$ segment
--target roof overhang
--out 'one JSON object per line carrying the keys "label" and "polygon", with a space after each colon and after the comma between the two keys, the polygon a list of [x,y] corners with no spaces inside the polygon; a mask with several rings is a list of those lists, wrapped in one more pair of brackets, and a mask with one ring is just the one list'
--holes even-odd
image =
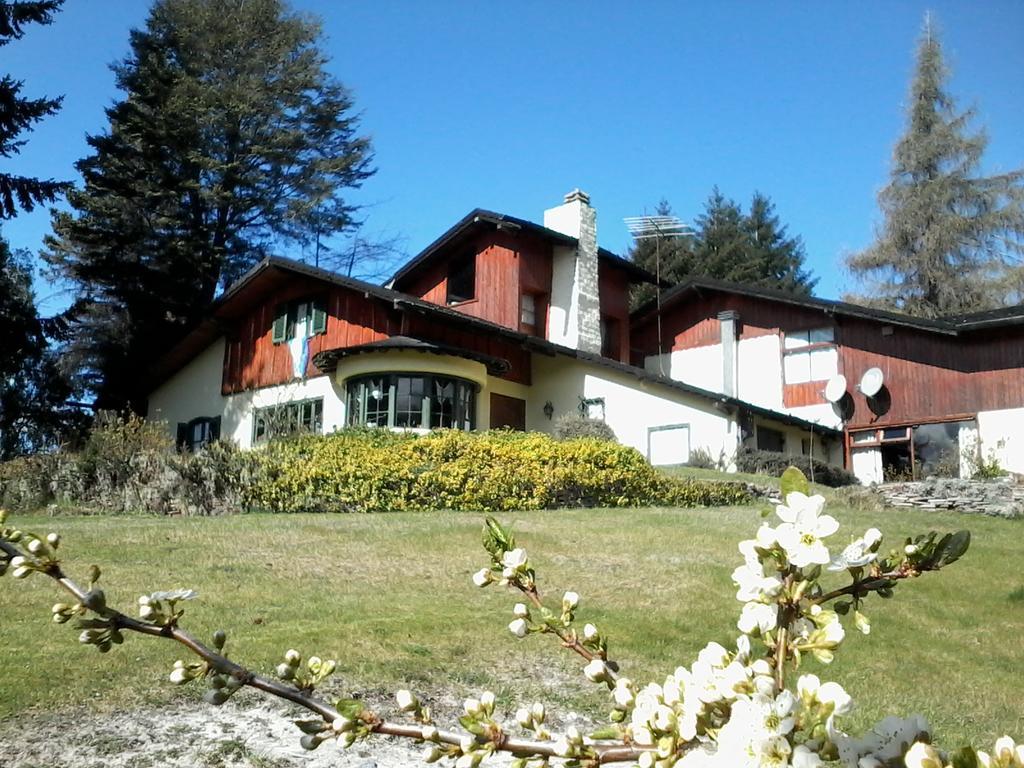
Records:
{"label": "roof overhang", "polygon": [[387,339],[351,347],[337,348],[320,352],[313,357],[313,363],[322,373],[330,373],[336,370],[338,363],[345,358],[360,355],[398,350],[428,353],[445,356],[457,357],[474,361],[483,364],[489,374],[497,376],[506,373],[510,367],[509,360],[454,346],[431,342],[407,336],[395,336]]}

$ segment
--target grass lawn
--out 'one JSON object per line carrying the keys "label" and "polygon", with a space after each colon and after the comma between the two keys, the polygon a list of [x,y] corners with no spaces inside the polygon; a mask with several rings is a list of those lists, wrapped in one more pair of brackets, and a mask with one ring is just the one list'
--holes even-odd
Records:
{"label": "grass lawn", "polygon": [[[480,543],[480,517],[463,512],[358,516],[241,516],[215,519],[122,517],[14,518],[21,527],[39,532],[60,530],[68,573],[82,579],[91,563],[101,564],[109,603],[131,610],[139,594],[182,586],[198,589],[201,598],[189,604],[183,625],[206,637],[217,628],[228,630],[230,655],[260,670],[271,670],[289,646],[340,661],[339,689],[371,693],[403,687],[456,694],[493,688],[506,709],[539,696],[554,706],[598,714],[607,700],[581,677],[581,664],[545,636],[517,642],[506,630],[515,597],[498,588],[476,589],[469,577],[486,562]],[[831,507],[842,524],[837,544],[875,524],[896,544],[900,536],[929,529],[971,528],[975,539],[966,557],[949,569],[900,586],[893,600],[868,603],[873,630],[868,638],[851,631],[831,668],[808,661],[805,669],[842,683],[853,694],[859,710],[845,723],[855,732],[886,714],[925,713],[942,744],[953,745],[968,740],[987,746],[1003,732],[1024,737],[1024,523],[938,512],[856,510]],[[759,523],[759,508],[588,510],[505,514],[538,569],[541,586],[557,604],[563,589],[573,588],[583,596],[578,618],[596,623],[611,639],[612,654],[632,679],[656,679],[692,657],[709,640],[733,642],[738,608],[729,574],[740,561],[735,542],[751,535]],[[51,623],[48,612],[59,591],[39,575],[19,583],[8,576],[0,580],[0,717],[86,705],[101,710],[196,699],[197,693],[170,686],[166,677],[181,652],[171,643],[133,636],[106,656],[78,644],[74,628]]]}

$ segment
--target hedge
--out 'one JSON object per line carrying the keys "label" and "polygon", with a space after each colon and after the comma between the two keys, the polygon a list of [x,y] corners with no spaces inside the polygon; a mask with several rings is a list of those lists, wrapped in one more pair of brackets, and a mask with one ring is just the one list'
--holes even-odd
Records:
{"label": "hedge", "polygon": [[373,429],[344,430],[328,436],[301,435],[274,442],[262,449],[242,452],[228,443],[215,443],[194,454],[177,452],[163,427],[134,418],[125,419],[100,419],[82,452],[33,456],[0,465],[0,505],[20,510],[34,510],[53,505],[84,512],[209,515],[249,511],[292,512],[374,512],[440,509],[496,511],[566,507],[706,506],[740,504],[751,500],[745,488],[739,484],[670,478],[651,467],[638,451],[595,436],[558,441],[544,434],[502,430],[479,433],[443,429],[424,436]]}
{"label": "hedge", "polygon": [[501,511],[569,507],[705,506],[739,504],[749,501],[749,493],[739,484],[670,479],[649,465],[638,451],[600,438],[582,438],[559,441],[540,433],[525,433],[499,430],[481,433],[444,430],[420,436],[377,430],[346,430],[326,437],[306,436],[272,444],[256,455],[258,481],[252,487],[250,503],[255,508],[279,512],[319,511],[330,512],[370,512],[437,509]]}
{"label": "hedge", "polygon": [[779,476],[790,466],[795,466],[816,483],[832,487],[838,487],[860,484],[856,476],[842,468],[805,456],[789,456],[776,452],[747,448],[743,448],[738,453],[736,459],[737,470],[741,472]]}

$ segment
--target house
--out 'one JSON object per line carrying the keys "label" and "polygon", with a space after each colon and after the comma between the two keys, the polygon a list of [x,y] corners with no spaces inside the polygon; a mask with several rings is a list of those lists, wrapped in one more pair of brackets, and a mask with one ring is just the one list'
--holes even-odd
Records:
{"label": "house", "polygon": [[581,412],[606,421],[622,443],[635,447],[656,464],[683,463],[697,447],[729,462],[740,445],[755,442],[759,431],[783,436],[783,450],[842,461],[842,430],[631,363],[633,336],[629,305],[630,286],[653,279],[644,270],[597,246],[596,214],[584,192],[574,191],[560,205],[545,212],[543,225],[483,210],[472,211],[396,273],[385,288],[283,258],[266,258],[213,302],[201,323],[161,358],[151,372],[148,418],[166,422],[181,444],[194,446],[219,436],[248,448],[297,427],[325,433],[351,424],[420,431],[442,427],[477,429],[503,427],[552,432],[558,415]]}
{"label": "house", "polygon": [[576,190],[543,215],[543,225],[477,208],[401,268],[383,288],[283,258],[266,258],[218,298],[199,325],[161,359],[152,371],[149,418],[165,421],[185,446],[220,436],[247,448],[299,427],[325,433],[351,424],[410,430],[511,428],[553,432],[557,416],[578,411],[606,421],[622,443],[636,447],[655,464],[684,463],[697,448],[729,465],[741,446],[823,459],[849,468],[864,482],[937,471],[969,473],[971,455],[992,455],[1007,469],[1024,473],[1024,306],[960,317],[928,320],[837,302],[696,277],[664,292],[658,300],[629,313],[630,287],[654,277],[597,244],[596,213],[586,194]]}
{"label": "house", "polygon": [[[696,277],[662,294],[660,309],[652,302],[631,317],[633,362],[687,383],[843,431],[845,464],[865,483],[878,482],[894,474],[906,477],[940,471],[970,475],[971,456],[995,457],[1005,469],[1024,474],[1024,305],[979,314],[930,320],[837,302]],[[757,438],[758,447],[777,450],[780,438],[765,432]]]}

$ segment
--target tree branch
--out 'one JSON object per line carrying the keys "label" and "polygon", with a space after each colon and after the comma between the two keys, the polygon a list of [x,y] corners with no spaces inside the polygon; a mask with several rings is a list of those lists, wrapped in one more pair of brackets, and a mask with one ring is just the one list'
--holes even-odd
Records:
{"label": "tree branch", "polygon": [[[92,611],[113,622],[116,627],[148,636],[173,640],[207,663],[214,671],[231,677],[243,685],[295,704],[321,717],[325,723],[325,730],[342,715],[333,706],[309,693],[257,674],[217,652],[173,624],[161,625],[139,620],[113,609],[106,608],[102,612]],[[555,742],[549,742],[510,738],[505,733],[494,743],[495,749],[521,755],[560,757],[555,751]],[[616,742],[591,745],[598,764],[637,761],[642,753],[651,749]],[[372,713],[365,712],[372,732],[422,741],[423,727],[380,720]],[[59,565],[55,562],[39,571],[51,578],[84,605],[87,600],[87,592],[65,575]],[[439,730],[433,742],[459,746],[463,737],[457,732]],[[18,556],[35,559],[32,555],[22,551],[4,538],[0,538],[0,549],[10,558]],[[478,739],[484,745],[487,741]]]}

